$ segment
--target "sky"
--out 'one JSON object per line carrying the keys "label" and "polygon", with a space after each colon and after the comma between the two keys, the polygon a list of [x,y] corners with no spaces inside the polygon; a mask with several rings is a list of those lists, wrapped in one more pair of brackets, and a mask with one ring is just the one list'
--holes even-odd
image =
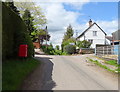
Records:
{"label": "sky", "polygon": [[74,38],[76,35],[76,31],[78,32],[78,36],[86,29],[88,28],[88,23],[89,19],[92,19],[92,21],[97,23],[107,34],[108,35],[112,35],[110,34],[118,29],[118,2],[91,2],[88,0],[87,0],[84,2],[78,2],[80,1],[72,2],[65,2],[62,0],[63,2],[37,2],[36,5],[39,5],[43,10],[47,19],[47,23],[48,31],[51,36],[49,43],[52,43],[54,47],[61,44],[64,34],[66,31],[66,27],[70,24],[72,25],[74,32]]}

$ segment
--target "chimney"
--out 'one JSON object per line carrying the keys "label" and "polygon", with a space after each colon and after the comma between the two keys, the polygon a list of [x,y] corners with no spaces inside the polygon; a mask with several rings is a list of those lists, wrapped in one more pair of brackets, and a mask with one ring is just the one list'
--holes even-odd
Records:
{"label": "chimney", "polygon": [[89,28],[92,24],[92,20],[90,18],[89,23]]}

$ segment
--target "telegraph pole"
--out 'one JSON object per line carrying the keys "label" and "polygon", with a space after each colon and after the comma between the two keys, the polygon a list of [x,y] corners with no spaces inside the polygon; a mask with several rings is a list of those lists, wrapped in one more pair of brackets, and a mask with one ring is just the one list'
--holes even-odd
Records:
{"label": "telegraph pole", "polygon": [[46,33],[46,51],[47,49],[47,25],[45,29]]}
{"label": "telegraph pole", "polygon": [[76,43],[77,43],[78,31],[76,29]]}
{"label": "telegraph pole", "polygon": [[76,39],[78,35],[78,31],[76,29]]}

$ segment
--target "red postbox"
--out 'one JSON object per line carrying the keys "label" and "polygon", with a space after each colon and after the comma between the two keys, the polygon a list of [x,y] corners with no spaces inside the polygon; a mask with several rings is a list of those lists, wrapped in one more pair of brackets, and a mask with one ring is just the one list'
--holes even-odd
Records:
{"label": "red postbox", "polygon": [[20,45],[19,48],[19,57],[27,57],[28,45]]}

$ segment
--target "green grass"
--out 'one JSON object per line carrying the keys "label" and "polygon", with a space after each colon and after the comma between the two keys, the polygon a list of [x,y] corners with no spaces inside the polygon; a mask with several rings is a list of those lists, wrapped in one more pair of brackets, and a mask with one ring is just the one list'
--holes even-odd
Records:
{"label": "green grass", "polygon": [[105,61],[106,64],[115,65],[113,66],[118,66],[117,61],[115,60],[111,60],[109,61]]}
{"label": "green grass", "polygon": [[114,72],[117,70],[112,70],[108,67],[104,65],[102,65],[99,61],[90,59],[88,60],[90,61],[103,68],[109,71]]}
{"label": "green grass", "polygon": [[22,83],[26,76],[36,68],[40,63],[39,61],[33,58],[29,58],[25,59],[16,59],[8,60],[4,62],[3,61],[2,69],[3,73],[2,74],[2,79],[3,77],[2,82],[2,87],[3,91],[6,90],[19,90],[20,87]]}

